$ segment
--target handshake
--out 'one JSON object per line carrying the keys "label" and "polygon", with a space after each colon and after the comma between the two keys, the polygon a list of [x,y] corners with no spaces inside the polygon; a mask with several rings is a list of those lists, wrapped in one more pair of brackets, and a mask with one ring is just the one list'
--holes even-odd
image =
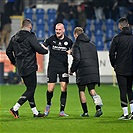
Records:
{"label": "handshake", "polygon": [[70,69],[68,72],[69,75],[73,75],[73,74]]}

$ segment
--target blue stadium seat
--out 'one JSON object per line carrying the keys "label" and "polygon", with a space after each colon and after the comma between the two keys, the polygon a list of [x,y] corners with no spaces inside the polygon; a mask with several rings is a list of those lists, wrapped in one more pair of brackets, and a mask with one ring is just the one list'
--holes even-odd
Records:
{"label": "blue stadium seat", "polygon": [[54,30],[54,23],[49,23],[48,26],[48,37],[49,37],[55,33]]}
{"label": "blue stadium seat", "polygon": [[36,24],[36,34],[39,39],[43,39],[42,38],[44,39],[45,35],[45,31],[44,26],[46,25],[42,24]]}
{"label": "blue stadium seat", "polygon": [[109,29],[107,30],[106,31],[106,39],[112,39],[113,38],[115,34],[114,30]]}
{"label": "blue stadium seat", "polygon": [[114,30],[114,24],[115,24],[114,20],[110,19],[106,19],[105,22],[106,30]]}
{"label": "blue stadium seat", "polygon": [[103,36],[103,30],[96,29],[98,30],[94,31],[94,35],[95,37],[98,36]]}
{"label": "blue stadium seat", "polygon": [[86,23],[85,32],[90,38],[92,34],[91,29],[91,23],[92,23],[90,19],[87,19]]}
{"label": "blue stadium seat", "polygon": [[42,29],[38,29],[40,30],[36,30],[36,34],[38,39],[44,40],[45,35],[45,31]]}
{"label": "blue stadium seat", "polygon": [[88,29],[86,27],[85,32],[91,39],[92,33],[89,29]]}
{"label": "blue stadium seat", "polygon": [[91,30],[91,23],[92,23],[90,19],[87,19],[86,22],[86,26],[87,30]]}
{"label": "blue stadium seat", "polygon": [[39,19],[36,20],[36,25],[44,24],[45,23],[44,19],[39,18]]}
{"label": "blue stadium seat", "polygon": [[105,22],[106,25],[114,25],[114,20],[112,19],[106,19]]}
{"label": "blue stadium seat", "polygon": [[111,41],[109,41],[106,43],[107,49],[108,51],[110,48]]}
{"label": "blue stadium seat", "polygon": [[25,8],[24,11],[24,18],[28,18],[31,19],[32,22],[33,18],[33,9],[31,8]]}
{"label": "blue stadium seat", "polygon": [[103,22],[101,21],[103,20],[95,19],[93,23],[94,25],[94,31],[101,30],[102,30]]}
{"label": "blue stadium seat", "polygon": [[35,14],[36,12],[36,20],[41,19],[42,19],[43,22],[44,20],[45,10],[42,8],[37,8]]}
{"label": "blue stadium seat", "polygon": [[68,37],[68,31],[69,21],[67,19],[63,19],[63,23],[65,28],[65,33]]}
{"label": "blue stadium seat", "polygon": [[86,22],[87,25],[91,25],[92,21],[89,19],[87,19]]}
{"label": "blue stadium seat", "polygon": [[97,50],[103,50],[104,48],[104,44],[103,37],[101,36],[96,36],[95,39],[95,43]]}
{"label": "blue stadium seat", "polygon": [[47,20],[51,22],[55,22],[56,16],[56,9],[50,8],[47,10],[47,15],[48,19]]}
{"label": "blue stadium seat", "polygon": [[56,9],[52,8],[49,8],[47,11],[47,17],[48,31],[48,36],[52,36],[50,35],[54,34],[54,29],[56,17]]}
{"label": "blue stadium seat", "polygon": [[71,21],[70,19],[70,24],[71,28],[70,33],[71,39],[74,41],[75,40],[73,32],[75,27],[76,26],[75,21],[73,18]]}

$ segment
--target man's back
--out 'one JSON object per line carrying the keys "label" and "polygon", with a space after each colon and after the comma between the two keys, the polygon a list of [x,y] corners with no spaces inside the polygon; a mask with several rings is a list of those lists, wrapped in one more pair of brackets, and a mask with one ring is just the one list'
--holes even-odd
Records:
{"label": "man's back", "polygon": [[[11,60],[11,61],[13,65],[17,65],[17,68],[20,75],[21,76],[29,75],[31,73],[37,70],[36,51],[37,52],[41,54],[46,54],[47,52],[47,50],[44,50],[38,43],[35,35],[32,33],[28,31],[24,30],[21,30],[12,37],[10,42],[6,50],[6,53]],[[12,52],[14,52],[14,56],[13,54]]]}
{"label": "man's back", "polygon": [[[98,83],[100,82],[99,75],[99,69],[98,58],[96,48],[96,46],[90,42],[90,40],[87,36],[86,34],[80,34],[77,39],[76,42],[76,43],[73,49],[73,55],[77,61],[75,60],[76,62],[80,62],[78,63],[73,64],[72,69],[72,71],[76,71],[73,69],[77,69],[77,75],[78,75],[77,79],[77,83],[79,82],[81,84],[85,84],[94,82]],[[75,64],[79,64],[80,65],[75,65]]]}
{"label": "man's back", "polygon": [[[115,71],[119,74],[126,75],[131,75],[132,73],[132,50],[133,36],[131,31],[128,27],[124,27],[122,31],[117,35],[114,38],[112,42],[112,45],[111,45],[109,53],[110,53],[110,58],[112,66],[114,66]],[[114,54],[117,53],[117,55]]]}

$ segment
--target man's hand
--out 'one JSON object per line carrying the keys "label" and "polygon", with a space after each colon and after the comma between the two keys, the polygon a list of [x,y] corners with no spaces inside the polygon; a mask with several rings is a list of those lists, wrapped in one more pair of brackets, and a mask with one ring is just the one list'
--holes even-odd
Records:
{"label": "man's hand", "polygon": [[47,50],[48,50],[48,48],[42,44],[40,44],[41,46],[42,47]]}
{"label": "man's hand", "polygon": [[72,53],[71,49],[70,51],[69,49],[68,51],[66,51],[68,55],[71,55]]}
{"label": "man's hand", "polygon": [[70,69],[68,72],[69,75],[73,75],[73,74]]}

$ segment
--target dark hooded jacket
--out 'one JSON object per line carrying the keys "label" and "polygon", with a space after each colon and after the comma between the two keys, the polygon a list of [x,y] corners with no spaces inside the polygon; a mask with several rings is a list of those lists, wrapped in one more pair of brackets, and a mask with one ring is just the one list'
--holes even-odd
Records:
{"label": "dark hooded jacket", "polygon": [[132,30],[128,27],[124,27],[120,33],[114,37],[111,43],[111,46],[109,52],[109,56],[111,64],[114,69],[116,73],[117,74],[121,75],[130,76],[132,75],[132,69],[133,63],[132,65],[133,60],[132,62],[133,44],[133,37]]}
{"label": "dark hooded jacket", "polygon": [[42,45],[39,44],[35,35],[33,32],[31,32],[24,30],[22,30],[18,32],[12,37],[6,50],[6,53],[12,64],[16,66],[19,74],[21,75],[19,76],[26,76],[30,74],[38,69],[37,65],[36,52],[38,52],[40,54],[46,54],[49,52],[40,46]]}
{"label": "dark hooded jacket", "polygon": [[92,42],[91,44],[89,37],[84,33],[83,33],[78,36],[74,45],[72,49],[73,62],[72,65],[70,69],[71,72],[76,72],[76,83],[80,85],[85,85],[89,83],[98,83],[99,86],[100,84],[99,67],[98,61],[98,57],[96,47]]}

